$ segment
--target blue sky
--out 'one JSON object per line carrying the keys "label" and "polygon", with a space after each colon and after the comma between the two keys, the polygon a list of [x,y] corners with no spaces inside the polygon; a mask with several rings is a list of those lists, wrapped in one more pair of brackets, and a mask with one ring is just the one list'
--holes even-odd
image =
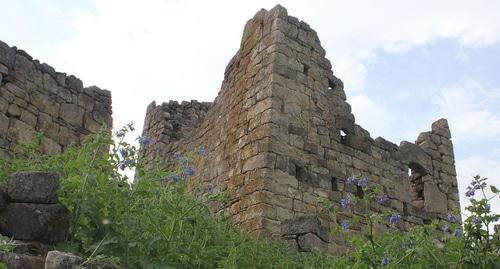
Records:
{"label": "blue sky", "polygon": [[[0,18],[0,40],[28,51],[33,56],[63,72],[74,74],[82,79],[86,86],[95,85],[112,90],[115,127],[134,121],[141,128],[146,107],[151,101],[190,100],[213,101],[220,87],[225,67],[238,48],[244,24],[261,8],[272,8],[277,2],[288,8],[289,14],[307,22],[317,31],[333,67],[334,73],[344,81],[348,98],[358,123],[367,129],[373,137],[382,136],[396,143],[402,140],[414,141],[419,132],[429,130],[432,122],[442,117],[448,119],[452,130],[460,187],[464,189],[472,174],[480,173],[500,185],[500,75],[500,15],[500,1],[423,0],[419,1],[393,0],[370,1],[366,0],[340,1],[259,0],[249,1],[225,0],[204,1],[200,0],[146,0],[142,1],[118,0],[0,0],[2,11]],[[492,208],[500,212],[500,203],[496,202]]]}

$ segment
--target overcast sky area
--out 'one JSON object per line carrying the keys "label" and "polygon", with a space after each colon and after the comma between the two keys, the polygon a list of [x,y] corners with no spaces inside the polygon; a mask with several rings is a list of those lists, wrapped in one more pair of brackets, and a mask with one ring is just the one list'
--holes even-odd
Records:
{"label": "overcast sky area", "polygon": [[[490,178],[490,182],[500,185],[500,48],[500,1],[421,0],[417,1],[391,0],[365,1],[302,1],[170,0],[144,0],[138,1],[116,0],[0,0],[0,40],[27,51],[33,57],[52,66],[58,71],[76,75],[88,86],[95,85],[112,92],[114,124],[117,128],[132,120],[141,130],[147,105],[154,100],[158,103],[171,100],[186,100],[213,101],[221,86],[225,67],[239,46],[244,24],[261,8],[269,9],[279,3],[288,9],[289,14],[309,23],[317,32],[332,64],[334,74],[344,81],[346,93],[357,122],[370,132],[373,138],[381,136],[397,144],[402,140],[414,141],[420,132],[430,130],[431,123],[440,118],[447,118],[452,132],[462,205],[464,189],[475,173]],[[500,213],[500,201],[496,199],[492,208]]]}

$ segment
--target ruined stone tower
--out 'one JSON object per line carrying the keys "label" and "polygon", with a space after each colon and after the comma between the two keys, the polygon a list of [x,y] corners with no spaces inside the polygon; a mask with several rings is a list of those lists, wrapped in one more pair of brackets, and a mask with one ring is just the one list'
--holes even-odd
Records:
{"label": "ruined stone tower", "polygon": [[[196,163],[196,175],[188,181],[193,193],[205,192],[209,183],[215,185],[215,190],[228,192],[230,199],[228,210],[235,224],[251,234],[288,239],[301,251],[308,251],[313,246],[327,247],[334,254],[342,251],[342,242],[329,235],[327,229],[337,225],[321,217],[317,198],[322,197],[338,204],[347,194],[361,195],[355,186],[345,184],[345,179],[353,174],[367,177],[369,186],[380,186],[389,197],[389,201],[380,206],[372,205],[370,210],[388,209],[403,216],[403,223],[397,227],[404,232],[412,225],[419,225],[435,219],[446,221],[448,213],[460,220],[458,193],[451,136],[446,120],[442,119],[433,123],[431,131],[420,134],[415,143],[403,142],[398,146],[381,138],[372,139],[367,131],[356,124],[341,81],[333,75],[329,61],[315,31],[306,23],[288,15],[285,8],[277,6],[269,11],[262,9],[245,26],[240,48],[227,67],[220,92],[213,103],[183,102],[168,102],[158,106],[153,102],[148,108],[144,126],[143,135],[151,139],[152,143],[141,148],[140,155],[146,163],[146,169],[153,169],[157,160],[172,159],[175,152],[191,150],[204,145],[207,155]],[[358,213],[354,208],[347,216]],[[383,231],[386,227],[377,227]]]}

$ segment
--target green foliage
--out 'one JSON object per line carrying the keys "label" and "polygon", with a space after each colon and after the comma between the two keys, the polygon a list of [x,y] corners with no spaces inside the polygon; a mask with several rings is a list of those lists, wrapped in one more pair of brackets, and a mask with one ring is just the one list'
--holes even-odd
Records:
{"label": "green foliage", "polygon": [[[125,141],[126,134],[134,128],[130,123],[116,134],[116,143],[109,131],[104,130],[92,136],[80,147],[69,147],[62,154],[51,156],[40,153],[41,134],[30,144],[19,147],[11,160],[0,160],[0,185],[14,171],[57,171],[61,177],[60,201],[71,211],[71,224],[69,236],[66,242],[56,247],[60,250],[72,252],[86,258],[82,266],[86,268],[355,268],[499,268],[499,237],[492,235],[488,228],[500,215],[490,212],[489,201],[498,198],[499,191],[478,176],[468,188],[467,194],[471,197],[471,206],[466,209],[471,213],[465,219],[463,227],[454,219],[450,219],[451,225],[445,226],[437,220],[431,224],[412,228],[407,234],[400,234],[395,227],[402,218],[395,212],[370,213],[373,204],[382,203],[387,198],[380,189],[368,188],[367,179],[353,177],[347,180],[363,190],[361,197],[344,197],[340,207],[328,201],[322,201],[337,225],[331,233],[343,236],[351,250],[343,257],[333,258],[318,250],[306,255],[297,255],[288,251],[279,241],[253,239],[235,230],[227,216],[212,213],[200,200],[186,194],[184,181],[195,172],[192,164],[198,158],[203,158],[204,149],[182,154],[176,153],[174,163],[168,163],[160,170],[144,173],[137,157],[137,148]],[[205,201],[216,200],[223,204],[229,202],[227,193],[214,191],[210,185],[205,192]],[[133,183],[119,170],[134,169],[141,179]],[[343,212],[354,206],[363,213],[351,219]],[[391,223],[388,233],[376,232],[376,226],[383,222]],[[365,228],[358,234],[346,234],[349,227],[358,227],[361,223]],[[0,241],[0,253],[10,251],[12,246],[9,242]],[[140,137],[139,142],[145,145],[149,142],[146,138]],[[482,198],[474,198],[475,192],[480,193]],[[491,190],[492,196],[488,198],[486,190]]]}
{"label": "green foliage", "polygon": [[[380,189],[367,187],[366,178],[351,177],[346,180],[348,184],[352,184],[362,188],[363,192],[362,198],[343,197],[340,208],[327,200],[320,201],[331,214],[332,220],[340,224],[333,229],[333,233],[343,235],[352,250],[344,256],[335,260],[333,268],[413,268],[417,269],[436,268],[500,268],[500,237],[489,232],[489,226],[500,219],[500,215],[491,212],[489,202],[498,198],[499,192],[495,186],[488,186],[486,180],[476,176],[468,188],[467,197],[473,197],[477,191],[482,194],[481,199],[470,198],[470,205],[466,209],[470,215],[465,219],[463,227],[459,224],[453,215],[448,215],[448,222],[433,221],[431,224],[413,227],[406,233],[400,233],[395,226],[400,224],[401,218],[397,213],[388,211],[377,213],[369,211],[369,205],[386,203],[386,198]],[[349,222],[337,219],[347,210],[352,207],[364,208],[357,217],[352,218]],[[366,223],[360,234],[350,235],[345,231],[351,227],[360,223]],[[389,223],[389,231],[382,233],[375,232],[376,225],[384,222]],[[489,198],[486,194],[486,189],[490,189],[493,194]]]}
{"label": "green foliage", "polygon": [[[234,229],[226,217],[214,214],[202,203],[186,194],[184,182],[187,176],[195,172],[192,167],[193,159],[203,157],[193,153],[186,153],[178,158],[172,171],[160,170],[145,174],[137,160],[137,149],[124,140],[125,134],[134,128],[130,124],[117,133],[118,141],[115,143],[108,131],[104,130],[92,136],[80,147],[70,147],[61,155],[49,156],[41,154],[38,147],[39,140],[19,148],[14,158],[7,161],[0,161],[0,181],[4,182],[9,174],[16,171],[57,171],[61,177],[61,187],[58,200],[71,211],[71,226],[68,241],[58,246],[60,250],[72,252],[87,258],[82,266],[90,268],[102,268],[108,266],[121,268],[293,268],[299,259],[278,243],[264,240],[253,240]],[[118,171],[129,168],[136,168],[141,177],[136,184],[129,183],[129,179]],[[206,193],[208,200],[227,201],[227,193]],[[140,143],[148,142],[141,138]]]}

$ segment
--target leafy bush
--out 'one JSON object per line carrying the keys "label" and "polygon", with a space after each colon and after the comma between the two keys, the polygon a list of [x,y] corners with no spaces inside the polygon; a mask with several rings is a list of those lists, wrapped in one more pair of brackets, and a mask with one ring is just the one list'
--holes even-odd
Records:
{"label": "leafy bush", "polygon": [[[332,220],[339,224],[332,233],[343,235],[351,251],[335,261],[334,268],[480,268],[500,268],[500,237],[489,232],[489,226],[500,218],[500,214],[491,213],[489,202],[493,199],[497,199],[500,193],[495,186],[489,186],[493,195],[488,198],[485,191],[488,187],[486,180],[476,176],[468,188],[467,197],[473,197],[476,192],[481,192],[483,197],[478,200],[471,198],[470,205],[466,209],[470,214],[465,220],[463,228],[451,213],[447,218],[448,222],[441,222],[435,219],[431,224],[413,227],[406,233],[401,233],[396,227],[401,222],[402,217],[399,213],[390,211],[375,213],[370,211],[370,205],[377,204],[385,204],[389,199],[379,188],[369,188],[367,183],[368,179],[363,177],[349,177],[345,183],[356,185],[363,190],[362,198],[347,196],[341,199],[340,207],[327,200],[320,201],[330,213]],[[364,208],[359,214],[348,221],[338,219],[348,208],[356,206]],[[350,235],[345,230],[360,223],[366,223],[360,234]],[[386,233],[375,232],[376,225],[389,222],[389,229]]]}
{"label": "leafy bush", "polygon": [[[113,267],[126,268],[293,268],[298,261],[298,257],[276,242],[264,240],[253,240],[233,228],[229,220],[224,216],[212,214],[204,204],[185,194],[184,179],[195,172],[191,165],[194,158],[202,158],[203,149],[199,149],[197,153],[176,154],[175,171],[160,170],[147,174],[141,173],[141,167],[137,160],[137,149],[125,141],[124,137],[128,131],[133,130],[132,125],[128,125],[115,134],[119,140],[115,143],[108,131],[104,130],[92,136],[80,147],[70,147],[61,155],[49,156],[41,154],[38,139],[31,144],[20,147],[13,159],[0,161],[0,182],[4,182],[11,173],[17,171],[51,171],[59,173],[61,177],[61,187],[58,200],[71,211],[71,224],[69,237],[65,243],[56,247],[61,250],[72,252],[87,258],[83,266],[93,268]],[[129,183],[130,179],[118,171],[135,167],[142,177],[135,184]],[[224,201],[224,193],[216,194],[207,189],[207,199]],[[150,142],[144,138],[138,138],[139,142],[145,144]]]}
{"label": "leafy bush", "polygon": [[[174,163],[166,164],[163,170],[144,173],[137,158],[137,149],[125,141],[126,134],[134,128],[128,124],[116,134],[116,143],[109,131],[104,130],[92,136],[80,147],[70,147],[61,154],[52,156],[43,155],[39,149],[41,135],[31,144],[19,147],[14,157],[9,160],[0,160],[0,184],[14,171],[57,171],[61,177],[60,201],[71,211],[71,223],[70,232],[66,242],[56,247],[60,250],[72,252],[86,258],[82,266],[88,268],[423,268],[495,268],[499,263],[499,238],[491,234],[487,227],[500,216],[490,212],[489,201],[498,198],[499,191],[492,186],[493,197],[486,197],[485,190],[488,186],[485,180],[477,176],[467,190],[471,198],[470,215],[465,220],[463,230],[457,221],[448,227],[436,221],[429,225],[412,228],[407,234],[393,232],[382,234],[375,232],[377,224],[385,220],[396,226],[402,217],[392,212],[368,213],[350,220],[342,219],[342,209],[356,205],[364,208],[367,213],[370,203],[384,203],[387,198],[380,190],[368,188],[367,179],[349,178],[350,183],[362,187],[364,194],[363,198],[345,197],[339,207],[323,201],[332,214],[332,218],[339,224],[333,233],[343,235],[352,250],[342,257],[332,258],[319,250],[305,256],[289,252],[280,242],[261,239],[252,239],[237,231],[226,216],[212,213],[200,200],[186,194],[184,180],[195,172],[191,163],[204,156],[204,149],[200,148],[195,152],[174,154]],[[206,200],[217,200],[223,203],[228,199],[224,193],[215,193],[210,184],[205,191]],[[350,235],[343,233],[346,229],[362,222],[367,224],[360,235]],[[134,183],[119,170],[134,168],[141,179]],[[10,249],[7,243],[0,243],[0,253]],[[149,140],[140,136],[139,143],[147,145]],[[476,200],[473,196],[479,191],[485,196]]]}

